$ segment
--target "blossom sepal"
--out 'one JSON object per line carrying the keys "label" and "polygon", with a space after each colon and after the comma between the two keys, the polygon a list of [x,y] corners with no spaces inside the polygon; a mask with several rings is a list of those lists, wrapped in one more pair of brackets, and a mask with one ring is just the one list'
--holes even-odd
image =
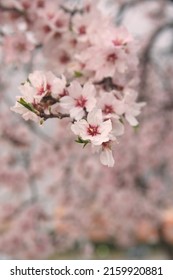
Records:
{"label": "blossom sepal", "polygon": [[84,140],[80,137],[78,135],[78,139],[74,141],[77,143],[82,144],[83,144],[83,148],[85,148],[86,145],[90,143],[90,141],[88,140]]}
{"label": "blossom sepal", "polygon": [[75,77],[78,78],[83,77],[83,73],[79,71],[75,71],[74,74]]}
{"label": "blossom sepal", "polygon": [[22,98],[20,98],[17,102],[23,106],[30,111],[37,114],[38,113],[35,109],[32,104],[27,102]]}

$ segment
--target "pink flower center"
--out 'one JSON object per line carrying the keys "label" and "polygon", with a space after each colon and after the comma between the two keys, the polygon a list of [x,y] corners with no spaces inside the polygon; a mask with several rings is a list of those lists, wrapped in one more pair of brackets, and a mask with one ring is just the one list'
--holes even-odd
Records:
{"label": "pink flower center", "polygon": [[87,129],[87,131],[88,135],[95,136],[100,134],[99,130],[99,126],[97,125],[98,126],[90,125],[89,126]]}
{"label": "pink flower center", "polygon": [[37,95],[41,95],[45,92],[44,91],[43,85],[42,87],[38,88],[37,93]]}
{"label": "pink flower center", "polygon": [[83,24],[82,26],[80,26],[79,30],[79,34],[82,35],[86,34],[86,28]]}
{"label": "pink flower center", "polygon": [[41,95],[46,91],[50,92],[51,90],[51,86],[52,85],[48,84],[46,86],[46,90],[42,85],[41,87],[37,89],[37,95]]}
{"label": "pink flower center", "polygon": [[58,19],[59,20],[56,20],[55,24],[57,28],[62,28],[64,26],[64,22],[62,20]]}
{"label": "pink flower center", "polygon": [[68,92],[65,88],[62,93],[59,94],[59,97],[63,97],[68,95]]}
{"label": "pink flower center", "polygon": [[18,51],[23,52],[26,50],[26,43],[22,42],[19,42],[16,47]]}
{"label": "pink flower center", "polygon": [[70,42],[70,44],[73,46],[71,47],[75,47],[77,44],[77,40],[76,39],[72,39]]}
{"label": "pink flower center", "polygon": [[119,46],[123,45],[123,40],[119,38],[116,39],[112,41],[115,46]]}
{"label": "pink flower center", "polygon": [[46,24],[43,28],[43,30],[46,34],[50,32],[51,32],[51,28],[47,25]]}
{"label": "pink flower center", "polygon": [[48,13],[47,14],[47,18],[50,20],[54,18],[55,14],[50,12]]}
{"label": "pink flower center", "polygon": [[89,4],[85,6],[86,13],[87,11],[89,13],[91,9],[91,6]]}
{"label": "pink flower center", "polygon": [[104,149],[108,148],[111,149],[111,141],[106,142],[102,143],[102,148]]}
{"label": "pink flower center", "polygon": [[44,0],[39,0],[37,3],[37,7],[40,8],[44,8],[45,5]]}
{"label": "pink flower center", "polygon": [[29,9],[31,5],[29,2],[30,1],[23,1],[22,5],[24,9]]}
{"label": "pink flower center", "polygon": [[110,54],[107,56],[107,61],[113,63],[116,61],[117,57],[118,56],[114,53]]}
{"label": "pink flower center", "polygon": [[105,105],[103,111],[104,114],[109,114],[114,113],[114,110],[112,105]]}
{"label": "pink flower center", "polygon": [[75,105],[76,107],[80,107],[84,108],[86,104],[87,100],[86,98],[85,98],[81,95],[80,97],[76,99],[76,104]]}
{"label": "pink flower center", "polygon": [[49,84],[47,84],[46,89],[47,91],[51,91],[51,85]]}
{"label": "pink flower center", "polygon": [[70,61],[70,57],[65,51],[60,57],[60,62],[63,64],[65,64],[69,62]]}

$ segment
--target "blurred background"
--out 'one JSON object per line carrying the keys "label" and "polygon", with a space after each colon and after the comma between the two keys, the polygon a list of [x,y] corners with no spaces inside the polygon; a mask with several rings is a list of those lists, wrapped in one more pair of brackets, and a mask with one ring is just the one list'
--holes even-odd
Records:
{"label": "blurred background", "polygon": [[[42,51],[40,44],[34,49],[28,44],[29,54],[22,59],[22,46],[14,54],[14,45],[12,41],[5,42],[4,34],[10,32],[10,25],[12,21],[15,29],[25,30],[25,24],[22,19],[21,7],[29,10],[31,5],[43,5],[44,1],[8,0],[0,0],[0,55],[1,59],[0,76],[0,258],[15,259],[147,259],[173,259],[173,77],[173,0],[121,0],[101,1],[101,8],[113,18],[116,25],[125,25],[137,40],[139,47],[139,80],[138,85],[139,101],[146,101],[147,105],[140,116],[140,125],[138,129],[128,128],[115,149],[115,168],[102,167],[96,155],[89,154],[87,147],[81,151],[80,147],[76,144],[65,120],[48,120],[42,127],[32,122],[26,122],[18,115],[9,110],[15,101],[15,96],[19,94],[18,87],[27,77],[29,73],[36,69],[53,69],[55,61],[50,58],[51,41],[46,41],[46,46]],[[37,26],[33,18],[33,29]],[[28,32],[27,36],[32,39],[32,34]],[[67,5],[73,5],[75,1],[71,1]],[[49,66],[45,63],[49,58]]]}

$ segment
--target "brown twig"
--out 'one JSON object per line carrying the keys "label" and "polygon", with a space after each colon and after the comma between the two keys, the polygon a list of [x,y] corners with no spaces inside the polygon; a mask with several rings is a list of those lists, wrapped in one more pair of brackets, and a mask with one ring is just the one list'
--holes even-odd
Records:
{"label": "brown twig", "polygon": [[39,111],[38,116],[44,119],[45,120],[55,118],[61,119],[65,118],[69,118],[71,116],[68,114],[64,114],[60,113],[54,114],[52,113],[48,114],[43,113],[45,112],[40,112]]}

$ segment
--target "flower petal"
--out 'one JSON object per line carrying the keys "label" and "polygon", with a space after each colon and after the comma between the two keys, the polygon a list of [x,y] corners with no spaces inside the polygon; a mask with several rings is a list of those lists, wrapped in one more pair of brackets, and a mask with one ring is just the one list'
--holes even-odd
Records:
{"label": "flower petal", "polygon": [[113,157],[112,150],[108,148],[106,148],[101,152],[100,156],[100,160],[102,164],[109,167],[113,167],[115,162]]}

